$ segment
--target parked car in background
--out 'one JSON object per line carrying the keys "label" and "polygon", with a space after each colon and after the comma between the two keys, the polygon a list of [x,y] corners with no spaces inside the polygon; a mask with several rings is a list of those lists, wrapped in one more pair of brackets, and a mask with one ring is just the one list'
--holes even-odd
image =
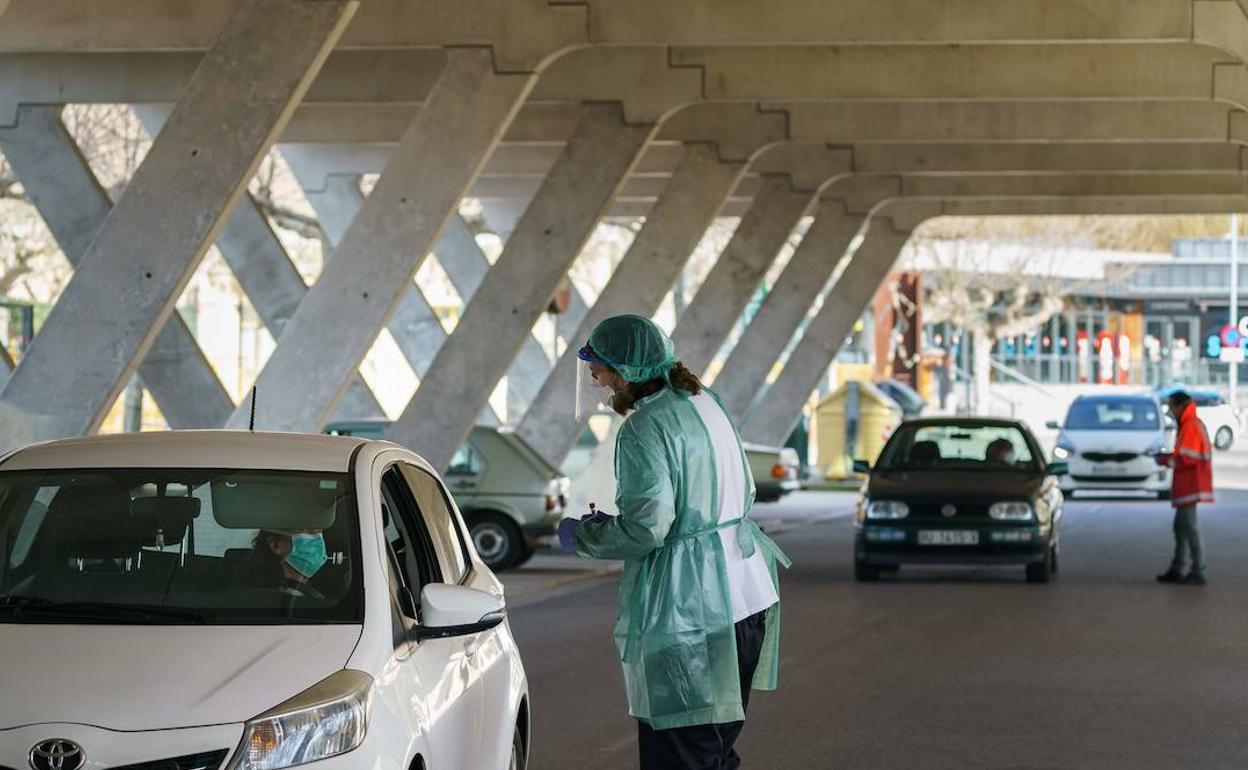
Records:
{"label": "parked car in background", "polygon": [[1165,499],[1169,496],[1172,470],[1158,466],[1153,459],[1155,454],[1171,451],[1172,439],[1159,402],[1153,394],[1116,393],[1078,396],[1071,404],[1063,423],[1050,422],[1047,427],[1060,430],[1052,456],[1053,460],[1067,463],[1069,472],[1059,478],[1063,495],[1070,496],[1079,491],[1146,491]]}
{"label": "parked car in background", "polygon": [[783,497],[801,486],[799,479],[800,463],[797,451],[789,447],[769,447],[755,444],[743,443],[747,460],[756,488],[756,502],[766,503],[779,501]]}
{"label": "parked car in background", "polygon": [[502,584],[473,551],[463,522],[437,472],[418,456],[391,443],[315,435],[228,431],[176,431],[97,436],[37,444],[4,456],[0,466],[0,656],[5,662],[0,702],[0,767],[68,770],[72,768],[158,768],[254,770],[304,766],[327,770],[354,768],[524,768],[530,735],[527,678],[506,618]]}
{"label": "parked car in background", "polygon": [[[447,483],[468,524],[477,553],[491,569],[501,571],[519,566],[531,558],[535,546],[545,537],[553,533],[566,505],[569,480],[547,463],[515,433],[487,426],[475,426],[465,443],[456,453],[445,473]],[[331,423],[326,428],[326,433],[380,439],[389,429],[389,421],[379,419]]]}
{"label": "parked car in background", "polygon": [[1041,448],[1025,424],[1015,420],[963,417],[919,419],[902,423],[891,436],[874,467],[862,459],[855,462],[855,471],[869,474],[862,490],[855,520],[854,564],[857,581],[875,581],[881,572],[909,564],[1022,565],[1028,582],[1048,582],[1057,569],[1060,542],[1058,528],[1064,502],[1054,475],[1065,472],[1064,464],[1047,465]]}
{"label": "parked car in background", "polygon": [[895,402],[902,411],[904,419],[913,419],[921,416],[927,407],[927,403],[919,393],[910,386],[896,379],[887,379],[873,384]]}
{"label": "parked car in background", "polygon": [[1163,402],[1175,391],[1182,390],[1190,395],[1197,407],[1197,415],[1206,424],[1212,443],[1217,450],[1228,451],[1234,444],[1240,433],[1241,423],[1240,418],[1218,391],[1209,389],[1190,389],[1179,386],[1170,386],[1157,391],[1157,398]]}

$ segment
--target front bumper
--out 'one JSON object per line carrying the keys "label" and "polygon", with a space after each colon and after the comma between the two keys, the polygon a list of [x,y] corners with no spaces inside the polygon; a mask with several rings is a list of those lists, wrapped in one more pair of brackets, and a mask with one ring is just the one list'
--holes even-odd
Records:
{"label": "front bumper", "polygon": [[1102,463],[1090,461],[1077,454],[1068,459],[1069,474],[1059,477],[1060,488],[1067,493],[1080,490],[1097,491],[1139,491],[1160,492],[1169,491],[1171,484],[1171,470],[1157,465],[1151,457],[1140,456],[1125,462],[1112,462]]}
{"label": "front bumper", "polygon": [[1042,562],[1047,556],[1051,540],[1036,526],[1009,527],[959,526],[959,530],[976,530],[979,534],[979,542],[975,545],[919,545],[918,540],[919,529],[938,529],[938,527],[909,526],[903,527],[885,525],[867,524],[855,535],[855,558],[862,563],[882,565],[913,564],[1025,564]]}

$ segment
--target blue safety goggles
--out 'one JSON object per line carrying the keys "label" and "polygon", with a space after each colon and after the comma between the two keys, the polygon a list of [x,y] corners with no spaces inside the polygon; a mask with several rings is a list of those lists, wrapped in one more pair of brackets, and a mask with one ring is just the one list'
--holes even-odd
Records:
{"label": "blue safety goggles", "polygon": [[607,366],[612,368],[616,368],[614,364],[593,354],[588,346],[582,346],[577,352],[577,358],[588,363],[597,364]]}

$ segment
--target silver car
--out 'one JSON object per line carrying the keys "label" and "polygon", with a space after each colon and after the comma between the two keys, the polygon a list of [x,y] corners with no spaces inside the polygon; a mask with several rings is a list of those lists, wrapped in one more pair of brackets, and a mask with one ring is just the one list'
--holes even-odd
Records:
{"label": "silver car", "polygon": [[1160,403],[1152,394],[1100,394],[1080,396],[1071,404],[1063,424],[1049,423],[1049,427],[1061,430],[1053,454],[1053,461],[1068,463],[1069,473],[1060,477],[1062,494],[1068,498],[1077,491],[1142,491],[1155,493],[1158,497],[1166,498],[1170,495],[1171,471],[1156,464],[1153,455],[1170,451],[1170,436]]}

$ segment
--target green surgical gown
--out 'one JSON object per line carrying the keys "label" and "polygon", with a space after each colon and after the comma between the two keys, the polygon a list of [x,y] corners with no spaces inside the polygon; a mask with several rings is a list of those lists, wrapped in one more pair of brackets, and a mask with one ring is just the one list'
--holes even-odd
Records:
{"label": "green surgical gown", "polygon": [[[710,435],[689,398],[667,389],[640,401],[617,434],[615,464],[617,482],[616,515],[603,522],[586,522],[577,529],[577,552],[586,557],[624,560],[614,636],[621,658],[631,715],[658,729],[744,720],[732,609],[719,521],[718,482]],[[747,517],[755,495],[752,480],[745,491],[745,518],[730,524],[745,555],[762,552],[778,590],[777,564],[790,565],[781,550]],[[768,609],[763,650],[753,681],[754,689],[771,690],[777,686],[779,603]]]}

